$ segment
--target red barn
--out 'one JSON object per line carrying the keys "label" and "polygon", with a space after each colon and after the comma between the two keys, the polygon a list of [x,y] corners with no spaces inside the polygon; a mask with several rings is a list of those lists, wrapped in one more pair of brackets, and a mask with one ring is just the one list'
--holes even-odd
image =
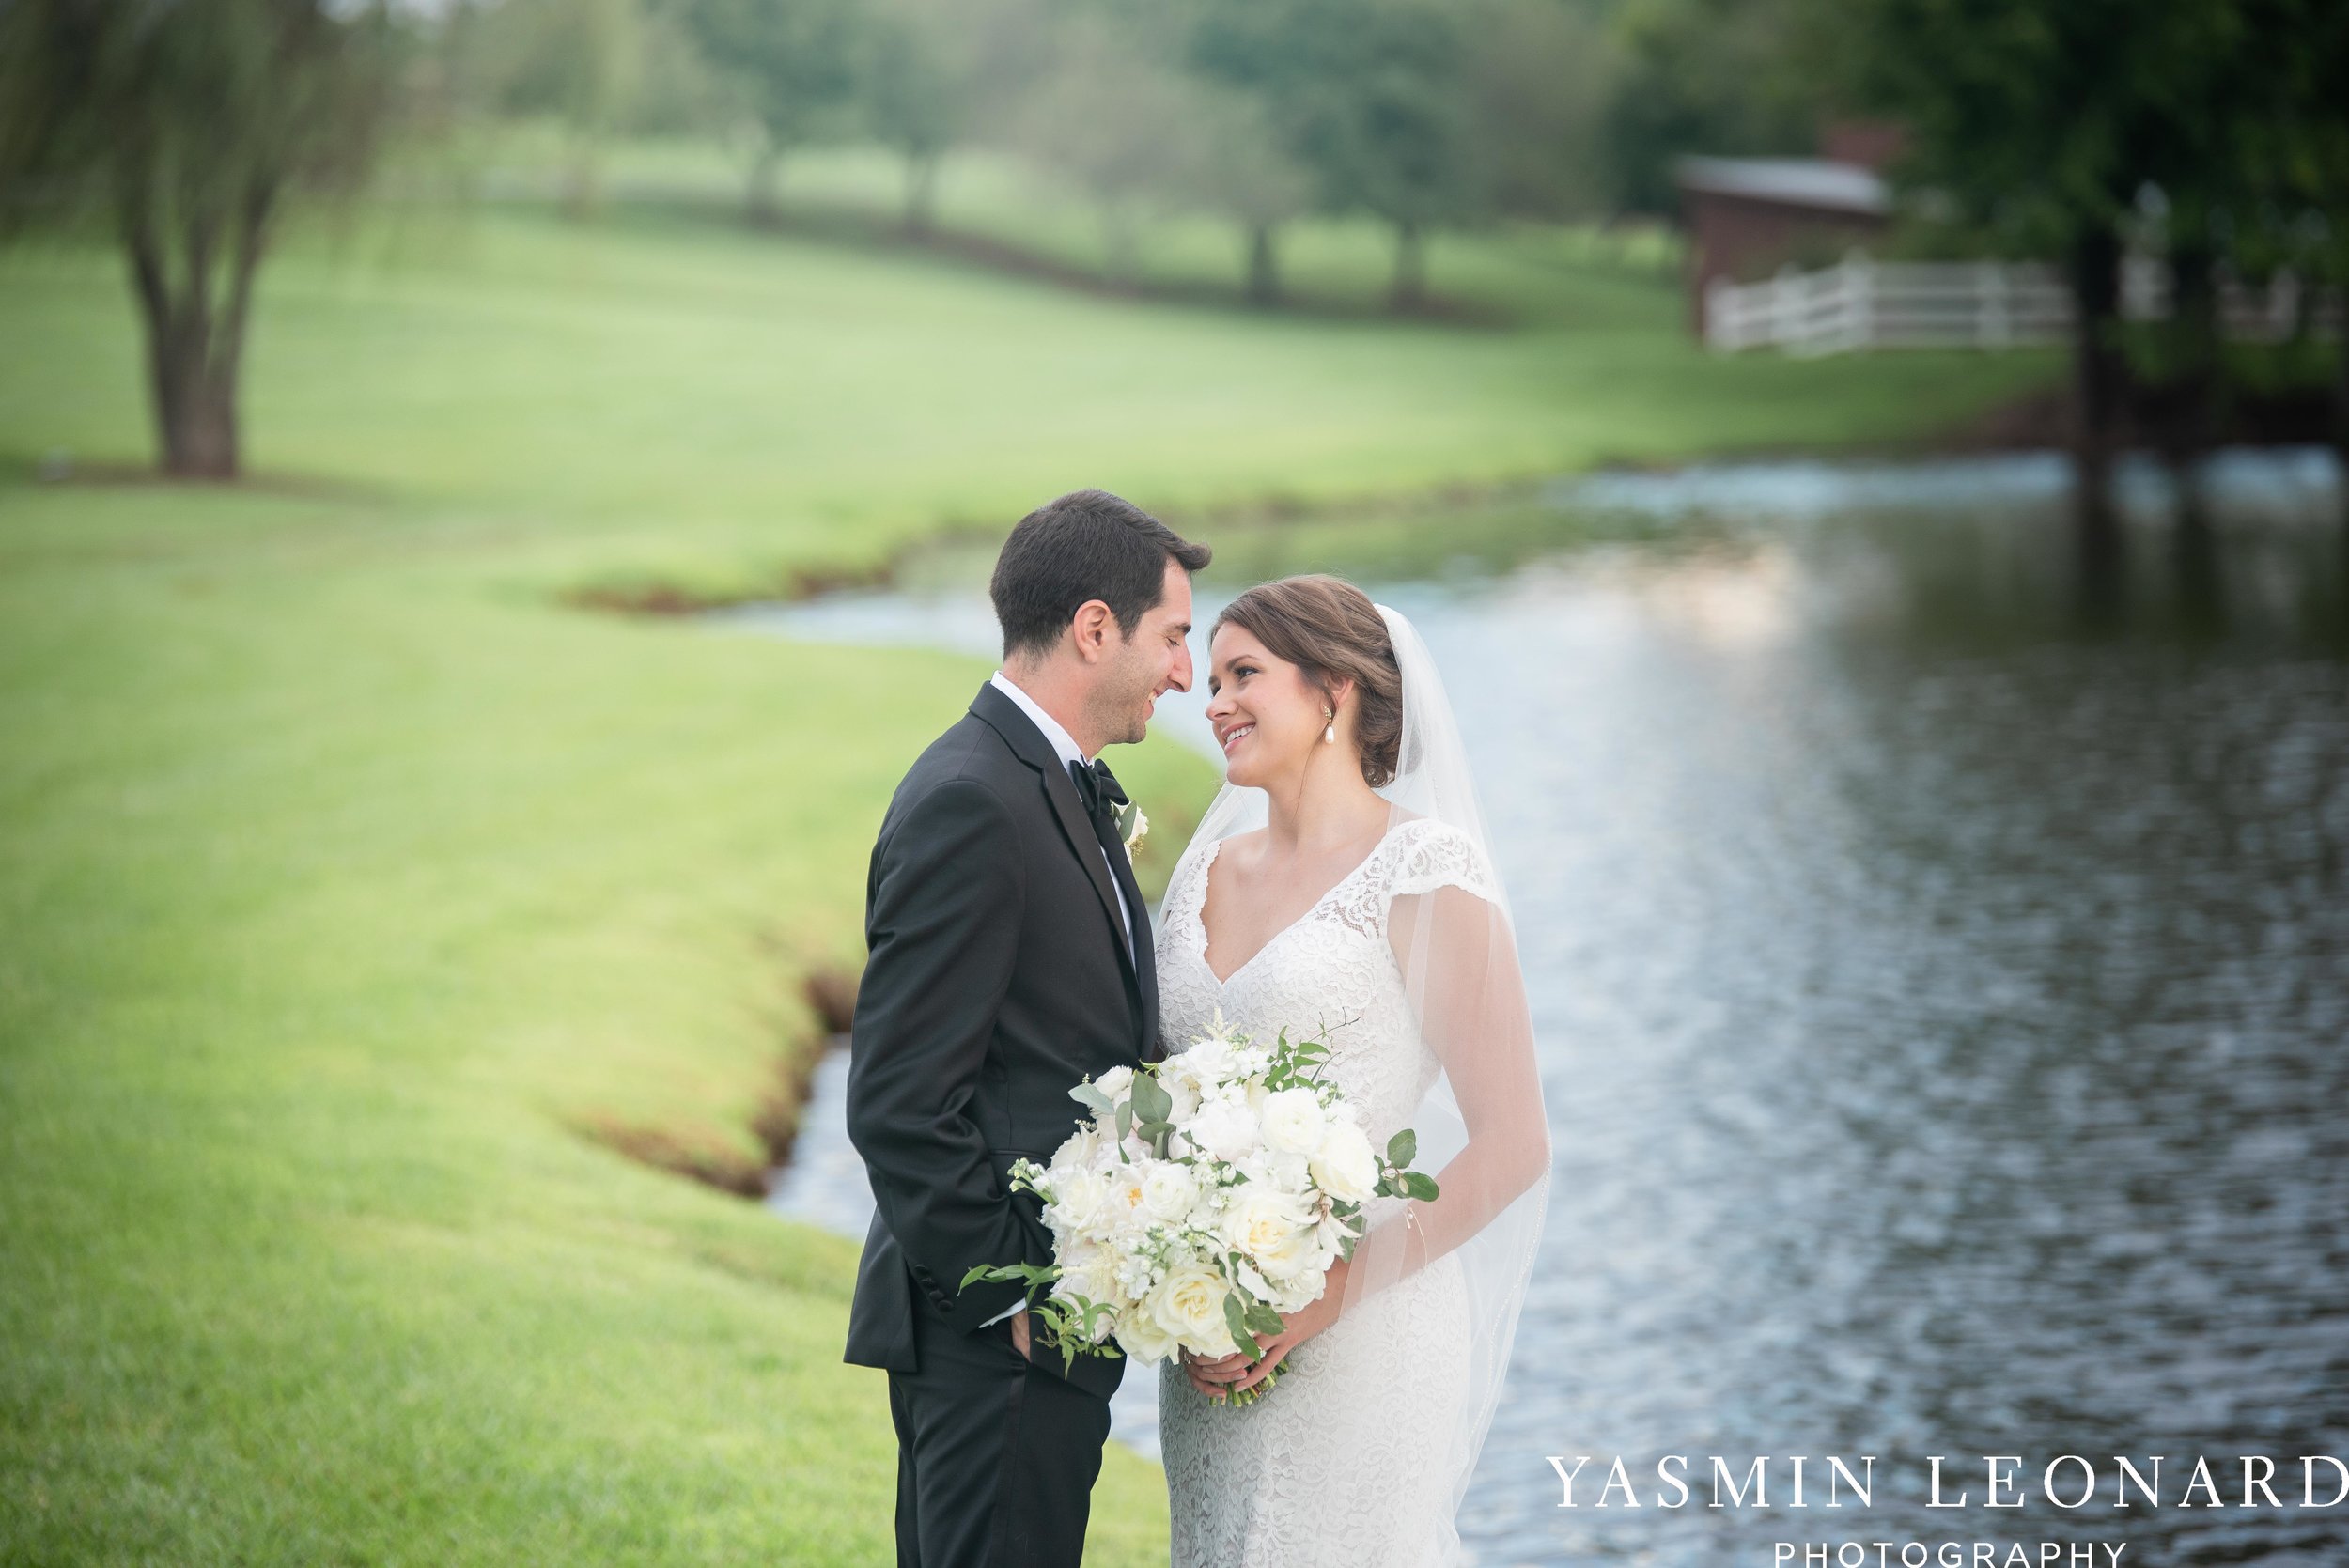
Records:
{"label": "red barn", "polygon": [[1890,189],[1875,169],[1860,162],[1833,159],[1682,157],[1675,169],[1688,241],[1686,269],[1690,327],[1702,337],[1705,289],[1716,277],[1750,282],[1797,256],[1865,243],[1890,226],[1892,206]]}

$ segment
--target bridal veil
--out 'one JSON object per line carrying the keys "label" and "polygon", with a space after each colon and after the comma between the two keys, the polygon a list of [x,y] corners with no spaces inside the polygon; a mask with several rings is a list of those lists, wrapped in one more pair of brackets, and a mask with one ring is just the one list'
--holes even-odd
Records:
{"label": "bridal veil", "polygon": [[[1532,1028],[1511,918],[1455,718],[1427,646],[1405,615],[1379,604],[1401,677],[1402,728],[1395,777],[1377,791],[1390,804],[1390,825],[1429,817],[1457,831],[1431,836],[1441,851],[1401,880],[1388,917],[1388,935],[1420,1032],[1440,1067],[1409,1122],[1419,1143],[1413,1168],[1435,1174],[1440,1192],[1434,1201],[1373,1200],[1345,1280],[1342,1311],[1455,1251],[1468,1290],[1468,1386],[1446,1430],[1412,1431],[1430,1463],[1447,1469],[1454,1515],[1464,1496],[1503,1387],[1516,1327],[1543,1229],[1550,1183],[1550,1143]],[[1265,825],[1268,802],[1263,790],[1226,784],[1214,799],[1185,856],[1198,855],[1221,839]],[[1392,1414],[1406,1430],[1424,1415],[1403,1408]]]}

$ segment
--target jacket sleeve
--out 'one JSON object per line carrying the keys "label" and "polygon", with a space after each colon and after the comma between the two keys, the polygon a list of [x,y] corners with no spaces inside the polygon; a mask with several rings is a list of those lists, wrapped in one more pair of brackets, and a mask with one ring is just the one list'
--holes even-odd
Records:
{"label": "jacket sleeve", "polygon": [[869,953],[855,1005],[846,1105],[849,1137],[866,1164],[878,1210],[921,1288],[960,1331],[974,1329],[1024,1296],[1018,1281],[982,1281],[957,1294],[958,1281],[972,1265],[1051,1262],[1049,1235],[1017,1211],[1018,1199],[993,1172],[985,1133],[967,1114],[1016,961],[1026,886],[1016,824],[1003,801],[980,782],[953,779],[910,802],[876,851],[867,924]]}

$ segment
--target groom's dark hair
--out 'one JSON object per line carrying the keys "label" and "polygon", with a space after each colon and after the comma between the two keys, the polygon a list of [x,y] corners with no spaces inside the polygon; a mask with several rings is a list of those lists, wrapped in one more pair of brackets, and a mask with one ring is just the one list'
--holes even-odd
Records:
{"label": "groom's dark hair", "polygon": [[1067,493],[1031,512],[1016,525],[1003,546],[988,587],[1003,635],[1005,656],[1052,648],[1081,605],[1097,598],[1107,604],[1124,637],[1129,639],[1143,614],[1159,604],[1164,593],[1165,564],[1171,557],[1190,573],[1203,568],[1212,557],[1208,546],[1185,540],[1157,519],[1117,496],[1097,489]]}

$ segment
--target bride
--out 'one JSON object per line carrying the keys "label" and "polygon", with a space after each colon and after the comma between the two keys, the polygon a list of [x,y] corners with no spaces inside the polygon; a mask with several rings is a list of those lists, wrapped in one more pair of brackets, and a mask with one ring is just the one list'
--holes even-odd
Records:
{"label": "bride", "polygon": [[[1378,1147],[1408,1126],[1440,1193],[1428,1203],[1379,1197],[1364,1207],[1366,1233],[1315,1302],[1289,1317],[1257,1358],[1169,1360],[1160,1372],[1161,1442],[1171,1498],[1173,1568],[1302,1568],[1314,1564],[1439,1565],[1463,1560],[1454,1519],[1494,1409],[1548,1194],[1549,1140],[1514,936],[1451,713],[1424,644],[1406,619],[1335,577],[1305,575],[1251,588],[1221,613],[1209,637],[1209,718],[1226,758],[1227,781],[1172,875],[1162,911],[1159,972],[1165,1040],[1175,1049],[1223,1021],[1262,1038],[1329,1032],[1330,1070]],[[1262,1398],[1234,1405],[1233,1389],[1256,1389]]]}

